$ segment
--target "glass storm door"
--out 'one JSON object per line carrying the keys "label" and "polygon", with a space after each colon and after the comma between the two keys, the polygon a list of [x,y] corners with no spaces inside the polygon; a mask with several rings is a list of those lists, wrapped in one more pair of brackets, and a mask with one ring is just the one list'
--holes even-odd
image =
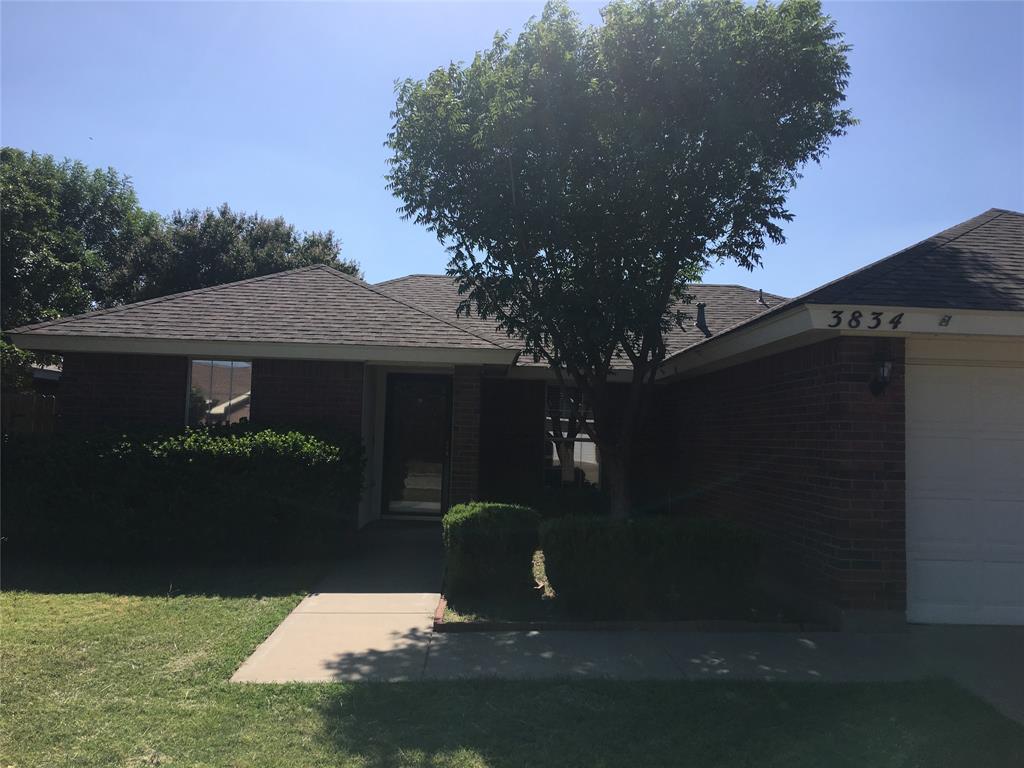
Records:
{"label": "glass storm door", "polygon": [[387,383],[383,481],[383,514],[389,515],[436,517],[444,512],[447,492],[448,458],[451,423],[450,411],[451,389],[449,377],[436,375],[390,374]]}

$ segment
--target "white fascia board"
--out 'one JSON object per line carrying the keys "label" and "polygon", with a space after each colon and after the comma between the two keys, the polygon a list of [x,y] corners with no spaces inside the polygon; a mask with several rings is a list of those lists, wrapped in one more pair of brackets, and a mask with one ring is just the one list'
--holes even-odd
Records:
{"label": "white fascia board", "polygon": [[810,314],[803,304],[762,320],[709,339],[682,351],[664,361],[658,373],[659,379],[708,371],[729,366],[741,361],[779,351],[782,345],[793,347],[817,341],[826,336],[835,334],[815,333]]}
{"label": "white fascia board", "polygon": [[[1006,311],[847,304],[808,304],[814,329],[837,331],[844,335],[879,335],[897,337],[912,334],[1011,336],[1024,336],[1024,312]],[[850,325],[855,313],[860,313],[856,319],[856,328]],[[892,327],[892,320],[899,316],[898,327]],[[869,328],[878,316],[878,328]]]}
{"label": "white fascia board", "polygon": [[289,342],[262,342],[215,340],[72,336],[51,334],[16,333],[10,335],[12,342],[23,349],[60,353],[72,352],[187,356],[202,359],[293,359],[404,363],[466,364],[512,364],[517,353],[514,349],[482,349],[384,346]]}
{"label": "white fascia board", "polygon": [[682,351],[662,364],[657,378],[692,375],[731,366],[737,363],[837,336],[907,337],[911,336],[948,337],[978,336],[1024,338],[1024,312],[841,304],[832,305],[808,304],[801,305],[706,341]]}

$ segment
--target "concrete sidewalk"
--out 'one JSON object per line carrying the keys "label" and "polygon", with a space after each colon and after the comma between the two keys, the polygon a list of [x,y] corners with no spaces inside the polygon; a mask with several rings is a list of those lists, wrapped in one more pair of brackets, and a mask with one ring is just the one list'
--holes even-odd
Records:
{"label": "concrete sidewalk", "polygon": [[231,681],[268,683],[298,681],[309,682],[367,678],[414,679],[422,676],[426,651],[417,656],[394,652],[407,636],[429,638],[434,610],[438,603],[442,566],[440,530],[437,525],[381,527],[361,535],[358,551],[344,561],[314,592],[303,600],[237,670]]}
{"label": "concrete sidewalk", "polygon": [[892,681],[949,677],[988,701],[1009,716],[1024,724],[1024,627],[908,626],[886,633],[821,632],[811,633],[709,633],[670,631],[562,631],[470,633],[433,633],[431,629],[441,571],[440,536],[438,528],[398,529],[375,531],[359,556],[351,559],[323,584],[320,591],[306,598],[236,672],[233,681],[270,683],[377,680],[599,678],[681,680],[736,679],[775,681]]}

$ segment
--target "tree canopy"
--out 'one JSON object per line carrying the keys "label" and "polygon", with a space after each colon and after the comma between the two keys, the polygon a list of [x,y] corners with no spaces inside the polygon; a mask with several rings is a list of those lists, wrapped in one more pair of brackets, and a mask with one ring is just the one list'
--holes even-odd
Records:
{"label": "tree canopy", "polygon": [[[738,0],[615,0],[602,10],[603,25],[586,28],[564,2],[552,2],[514,39],[502,33],[468,64],[454,63],[399,85],[388,144],[392,152],[389,185],[402,202],[401,214],[428,227],[450,251],[449,274],[460,282],[464,310],[489,317],[579,389],[595,414],[592,429],[609,473],[614,508],[621,514],[628,506],[628,464],[633,435],[645,400],[643,394],[665,354],[664,332],[684,319],[679,300],[709,265],[728,260],[750,268],[759,264],[766,241],[784,242],[781,224],[793,218],[784,202],[805,163],[822,160],[831,141],[855,122],[842,105],[849,72],[843,38],[815,0],[793,0],[749,6]],[[608,384],[617,357],[625,355],[634,371],[626,400]]]}
{"label": "tree canopy", "polygon": [[77,160],[56,161],[52,156],[6,147],[0,150],[0,246],[3,329],[104,307],[318,263],[329,264],[352,274],[359,274],[358,264],[340,258],[341,244],[331,231],[302,233],[283,220],[233,211],[226,203],[216,210],[189,210],[164,217],[141,208],[130,179],[113,169],[90,169]]}

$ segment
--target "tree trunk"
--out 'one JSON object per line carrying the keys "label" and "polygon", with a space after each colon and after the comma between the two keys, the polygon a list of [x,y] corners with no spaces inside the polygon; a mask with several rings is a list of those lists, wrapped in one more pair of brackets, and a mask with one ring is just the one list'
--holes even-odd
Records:
{"label": "tree trunk", "polygon": [[561,472],[561,482],[564,484],[574,484],[576,481],[576,470],[574,456],[574,450],[575,446],[573,442],[561,441],[556,444],[556,448],[559,459]]}
{"label": "tree trunk", "polygon": [[629,517],[632,511],[632,502],[629,478],[629,468],[628,453],[617,449],[602,452],[601,459],[603,463],[607,481],[610,506],[610,514],[611,518],[624,519]]}

